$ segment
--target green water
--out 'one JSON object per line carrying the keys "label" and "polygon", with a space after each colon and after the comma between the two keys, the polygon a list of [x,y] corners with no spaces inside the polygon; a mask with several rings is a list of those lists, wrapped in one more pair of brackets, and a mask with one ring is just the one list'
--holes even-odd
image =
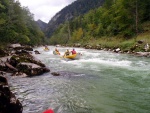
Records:
{"label": "green water", "polygon": [[[49,73],[43,74],[43,75],[30,78],[12,78],[11,82],[12,86],[12,90],[16,93],[17,96],[21,101],[24,107],[24,113],[41,113],[45,110],[50,108],[54,109],[55,113],[149,113],[150,111],[150,106],[149,108],[150,100],[150,58],[138,57],[123,54],[119,54],[103,51],[92,50],[88,50],[80,48],[75,49],[83,54],[80,60],[69,61],[58,56],[53,55],[52,51],[56,47],[50,46],[50,52],[44,52],[42,47],[40,48],[34,48],[41,52],[41,54],[35,56],[39,59],[46,64],[47,67],[51,69],[51,72],[59,72],[61,76],[53,76]],[[58,47],[62,55],[67,48]]]}

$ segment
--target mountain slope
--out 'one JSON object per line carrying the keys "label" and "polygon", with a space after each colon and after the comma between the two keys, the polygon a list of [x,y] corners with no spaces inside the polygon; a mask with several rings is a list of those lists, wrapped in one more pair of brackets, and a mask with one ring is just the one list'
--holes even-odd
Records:
{"label": "mountain slope", "polygon": [[96,8],[100,6],[104,3],[104,0],[78,0],[74,2],[63,9],[59,12],[49,21],[48,26],[46,29],[46,36],[49,37],[50,37],[58,26],[66,21],[68,21],[80,15],[84,14],[90,10]]}
{"label": "mountain slope", "polygon": [[39,20],[36,21],[37,24],[43,32],[44,32],[47,27],[48,24],[44,22],[39,19]]}

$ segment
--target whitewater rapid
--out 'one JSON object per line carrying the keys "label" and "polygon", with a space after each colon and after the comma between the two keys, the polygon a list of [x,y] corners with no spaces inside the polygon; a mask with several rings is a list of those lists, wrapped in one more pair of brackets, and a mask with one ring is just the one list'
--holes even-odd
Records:
{"label": "whitewater rapid", "polygon": [[[150,81],[150,62],[149,58],[141,57],[137,57],[125,54],[112,53],[107,51],[93,50],[81,48],[75,48],[76,51],[81,53],[82,57],[78,60],[72,60],[64,59],[60,56],[53,55],[53,51],[56,47],[52,46],[48,46],[50,49],[50,51],[43,51],[44,47],[33,48],[38,51],[42,54],[33,55],[37,58],[43,62],[52,71],[42,75],[29,78],[22,78],[16,77],[12,78],[10,83],[12,84],[11,88],[15,93],[16,95],[21,101],[23,103],[24,109],[23,113],[41,113],[46,109],[50,108],[54,109],[55,113],[118,113],[149,113],[150,109],[149,107],[150,101]],[[72,47],[57,47],[62,56],[67,49],[72,50]],[[56,72],[60,73],[60,76],[52,76],[51,72]]]}

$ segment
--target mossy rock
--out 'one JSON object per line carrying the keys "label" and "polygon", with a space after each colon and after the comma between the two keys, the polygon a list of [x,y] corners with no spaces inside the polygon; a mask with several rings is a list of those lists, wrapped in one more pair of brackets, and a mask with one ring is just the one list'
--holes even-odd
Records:
{"label": "mossy rock", "polygon": [[44,65],[41,61],[34,59],[35,58],[30,55],[13,55],[10,59],[10,64],[14,66],[14,67],[18,66],[16,65],[22,62],[31,63],[32,63],[36,64],[42,67],[45,67],[45,63]]}

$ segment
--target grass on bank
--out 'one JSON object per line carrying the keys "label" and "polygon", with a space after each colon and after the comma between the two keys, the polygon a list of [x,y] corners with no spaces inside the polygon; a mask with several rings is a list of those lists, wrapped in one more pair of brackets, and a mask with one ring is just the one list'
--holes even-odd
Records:
{"label": "grass on bank", "polygon": [[[116,48],[120,48],[122,50],[126,51],[130,50],[139,51],[144,51],[144,46],[148,43],[150,46],[150,32],[145,32],[147,33],[142,33],[140,34],[136,37],[134,37],[130,39],[121,38],[117,37],[104,37],[97,39],[91,39],[87,41],[82,41],[78,42],[83,46],[86,45],[90,44],[88,45],[95,46],[100,45],[102,49],[103,48],[109,48],[111,49]],[[140,44],[138,43],[138,41],[142,41],[144,43]],[[138,47],[135,47],[136,46]]]}

